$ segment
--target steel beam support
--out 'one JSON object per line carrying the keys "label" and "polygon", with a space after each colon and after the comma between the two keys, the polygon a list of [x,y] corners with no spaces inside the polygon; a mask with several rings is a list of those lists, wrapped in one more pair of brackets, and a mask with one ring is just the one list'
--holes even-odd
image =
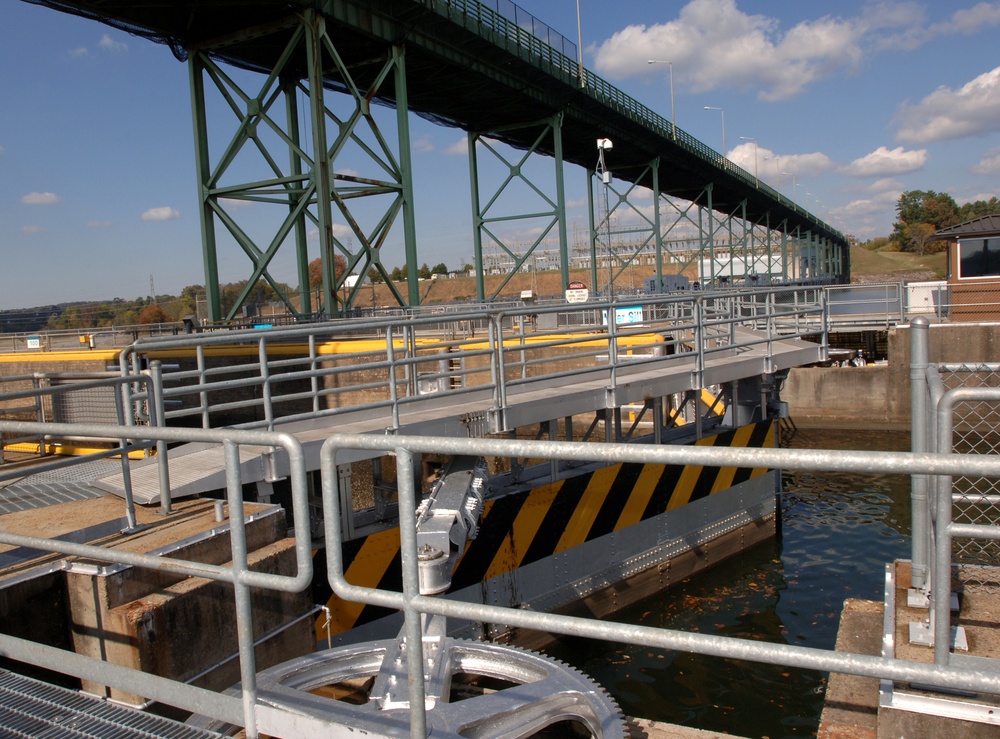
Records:
{"label": "steel beam support", "polygon": [[211,167],[209,153],[206,114],[203,59],[198,53],[190,53],[188,60],[189,84],[191,97],[199,207],[203,255],[203,266],[205,277],[207,320],[213,322],[221,320],[222,314],[218,273],[217,250],[213,212],[210,200],[209,187]]}
{"label": "steel beam support", "polygon": [[656,158],[652,166],[653,200],[655,205],[653,216],[655,239],[654,247],[655,249],[655,264],[656,288],[658,292],[662,284],[663,268],[662,252],[663,250],[663,236],[660,211],[660,203],[661,195],[659,177],[660,158]]}
{"label": "steel beam support", "polygon": [[[328,31],[324,17],[312,9],[273,27],[245,30],[241,36],[265,36],[279,29],[294,28],[273,68],[266,73],[258,92],[246,92],[210,56],[233,39],[224,39],[189,50],[189,70],[209,321],[234,318],[264,280],[293,315],[311,315],[316,307],[326,317],[342,313],[353,304],[361,290],[361,279],[348,288],[346,278],[355,269],[361,276],[374,267],[401,305],[419,301],[404,50],[389,44],[375,80],[362,92],[355,84]],[[225,230],[250,261],[251,269],[233,306],[222,306],[217,245],[220,230]],[[378,254],[397,218],[401,219],[409,276],[408,302],[395,290]],[[390,147],[373,115],[370,101],[390,81],[396,101],[397,152]],[[305,228],[310,220],[319,232],[320,306],[314,306],[309,290],[309,254]],[[210,137],[206,79],[214,83],[222,109],[235,115],[236,126]],[[292,258],[298,285],[291,288],[275,279],[269,271],[278,253],[290,251],[286,244],[295,244]],[[334,169],[347,150],[358,159],[374,166],[376,176],[361,176]],[[241,226],[232,200],[260,205],[253,227]],[[275,204],[285,211],[272,225],[260,225],[259,214]],[[383,197],[375,208],[351,208],[353,199]],[[243,173],[257,167],[267,172],[261,180],[247,182]],[[339,118],[327,104],[347,99],[346,115]],[[346,92],[328,96],[326,83],[334,78]],[[300,140],[306,120],[312,133],[309,152]],[[308,114],[300,116],[298,96],[308,95]],[[292,61],[305,57],[306,69],[292,72]],[[209,152],[210,139],[224,142],[218,152]],[[272,115],[284,101],[284,120]]]}
{"label": "steel beam support", "polygon": [[[400,45],[393,45],[392,54],[396,103],[399,158],[399,206],[402,211],[405,256],[406,254],[408,297],[410,305],[417,305],[420,301],[417,244],[416,236],[409,123],[408,99],[404,47]],[[369,261],[376,269],[380,268],[379,249],[368,250]],[[381,267],[381,273],[385,276],[385,270]],[[361,279],[355,286],[360,287]]]}
{"label": "steel beam support", "polygon": [[[533,259],[535,251],[554,229],[558,239],[560,269],[565,283],[569,278],[569,251],[567,231],[562,149],[562,115],[558,114],[547,119],[493,129],[488,132],[469,132],[470,179],[472,208],[474,257],[477,275],[477,296],[479,300],[493,299],[498,296],[514,275]],[[528,177],[526,166],[532,155],[542,153],[550,135],[554,158],[554,197],[550,195]],[[544,204],[541,210],[529,213],[497,214],[501,197],[517,184],[524,185]],[[531,146],[514,162],[489,138],[505,131],[540,129]],[[542,225],[533,243],[522,249],[511,243],[493,225],[543,218]],[[479,154],[480,150],[489,152],[507,171],[497,189],[485,199],[480,190],[482,181]],[[487,292],[484,273],[493,270],[505,275],[496,287]],[[497,258],[492,259],[485,251],[489,244],[498,248]]]}

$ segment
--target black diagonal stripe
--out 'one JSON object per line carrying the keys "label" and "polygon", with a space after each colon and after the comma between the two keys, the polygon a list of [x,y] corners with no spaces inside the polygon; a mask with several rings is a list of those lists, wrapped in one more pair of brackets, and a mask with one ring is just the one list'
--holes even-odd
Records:
{"label": "black diagonal stripe", "polygon": [[[311,588],[313,603],[327,604],[333,593],[328,577],[326,552],[325,548],[320,548],[313,556],[313,567],[314,571]],[[348,568],[355,558],[366,540],[366,536],[353,540],[345,541],[342,546],[344,569]]]}
{"label": "black diagonal stripe", "polygon": [[591,528],[586,537],[587,541],[612,532],[633,491],[644,466],[640,464],[622,464],[620,470],[616,476]]}
{"label": "black diagonal stripe", "polygon": [[641,520],[645,520],[665,512],[682,473],[684,468],[682,465],[666,465],[657,483],[653,493],[642,515]]}
{"label": "black diagonal stripe", "polygon": [[[764,448],[769,441],[769,436],[773,431],[773,427],[770,421],[763,421],[755,424],[748,443],[748,448]],[[752,478],[753,468],[739,468],[736,472],[733,482],[734,485],[744,482]]]}
{"label": "black diagonal stripe", "polygon": [[483,580],[496,554],[512,530],[513,523],[528,497],[530,493],[526,492],[501,498],[494,501],[488,512],[484,517],[477,537],[471,541],[467,550],[453,575],[452,584],[453,591],[479,583]]}
{"label": "black diagonal stripe", "polygon": [[559,541],[579,503],[593,475],[591,472],[565,480],[544,517],[534,538],[520,561],[523,566],[552,555]]}
{"label": "black diagonal stripe", "polygon": [[[394,592],[402,592],[401,553],[397,551],[378,583],[377,587]],[[387,608],[382,606],[364,605],[353,626],[359,626],[399,612],[395,609]]]}

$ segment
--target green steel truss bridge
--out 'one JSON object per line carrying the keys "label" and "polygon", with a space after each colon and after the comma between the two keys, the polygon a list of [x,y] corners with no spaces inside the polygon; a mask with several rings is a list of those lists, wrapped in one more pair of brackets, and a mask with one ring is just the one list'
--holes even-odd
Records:
{"label": "green steel truss bridge", "polygon": [[[848,243],[842,234],[659,115],[578,64],[574,45],[507,0],[281,0],[26,0],[95,20],[166,45],[189,69],[209,321],[233,318],[265,279],[294,314],[333,317],[352,307],[362,287],[345,277],[378,269],[401,306],[418,305],[419,238],[415,228],[409,112],[468,133],[474,253],[479,301],[493,299],[543,244],[556,254],[565,285],[574,256],[590,269],[591,285],[614,291],[615,280],[638,258],[655,265],[657,275],[673,273],[697,260],[707,284],[724,275],[764,275],[770,283],[845,283],[849,277]],[[583,257],[569,245],[564,177],[567,162],[585,168],[589,179],[589,237]],[[247,266],[245,290],[224,315],[219,288],[219,252],[227,248],[244,254]],[[390,236],[405,245],[406,287],[394,286],[379,255]],[[524,219],[544,223],[533,244],[506,244],[503,227]],[[503,211],[507,189],[516,185],[531,189],[541,205],[527,213]],[[241,200],[267,206],[273,214],[269,232],[242,224]],[[296,263],[299,288],[289,294],[270,273],[277,254]],[[318,256],[322,267],[322,291],[310,296],[308,264]],[[481,175],[484,158],[507,173],[494,186]],[[488,293],[484,272],[502,263],[506,278]],[[606,163],[615,178],[605,178],[597,140],[612,140]],[[651,191],[658,208],[639,210]],[[490,254],[504,257],[486,266]]]}

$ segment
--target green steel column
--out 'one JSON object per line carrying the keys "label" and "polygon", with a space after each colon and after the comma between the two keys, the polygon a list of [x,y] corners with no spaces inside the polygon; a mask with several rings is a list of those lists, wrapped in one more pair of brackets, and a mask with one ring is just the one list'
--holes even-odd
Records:
{"label": "green steel column", "polygon": [[209,154],[202,57],[198,51],[190,51],[188,60],[189,82],[192,104],[196,170],[198,182],[198,197],[199,203],[207,309],[207,320],[213,322],[221,320],[222,316],[218,272],[214,219],[209,197],[211,167]]}
{"label": "green steel column", "polygon": [[660,200],[661,194],[659,184],[659,171],[660,159],[658,156],[654,161],[652,167],[652,178],[654,206],[654,214],[653,214],[655,234],[654,242],[655,246],[656,292],[660,291],[662,284],[663,269],[662,256],[663,241],[662,234],[662,227],[660,215]]}
{"label": "green steel column", "polygon": [[788,239],[787,228],[787,219],[783,219],[780,225],[781,237],[781,243],[780,247],[782,262],[782,280],[786,281],[790,279],[789,274],[790,262],[789,264],[787,237]]}
{"label": "green steel column", "polygon": [[474,252],[474,263],[476,276],[477,300],[485,301],[485,288],[482,235],[483,220],[479,195],[478,163],[477,156],[477,134],[470,132],[467,137],[468,145],[470,173],[470,191],[472,202],[473,240]]}
{"label": "green steel column", "polygon": [[418,256],[415,223],[408,104],[408,96],[406,84],[405,51],[404,46],[396,45],[392,50],[394,65],[394,73],[399,149],[400,180],[405,251],[407,264],[408,304],[417,306],[420,301],[420,293],[418,281]]}
{"label": "green steel column", "polygon": [[307,27],[306,44],[310,105],[310,121],[313,131],[313,175],[316,192],[316,212],[319,235],[322,273],[323,307],[327,317],[332,317],[335,305],[334,288],[335,270],[331,199],[333,176],[333,163],[330,157],[327,143],[322,54],[325,31],[325,20],[310,9],[304,12],[303,22]]}
{"label": "green steel column", "polygon": [[[708,183],[705,188],[707,198],[707,208],[709,220],[708,241],[710,256],[710,284],[714,289],[716,278],[715,273],[716,269],[715,258],[715,219],[713,207],[713,199],[712,195],[713,187],[713,183]],[[701,249],[704,250],[704,245]]]}
{"label": "green steel column", "polygon": [[597,270],[597,234],[595,218],[595,205],[593,189],[596,181],[596,174],[595,170],[587,168],[586,173],[588,181],[587,187],[588,201],[588,213],[590,240],[591,294],[598,295]]}
{"label": "green steel column", "polygon": [[[299,116],[296,92],[297,80],[285,78],[281,84],[286,104],[286,129],[293,145],[289,147],[291,177],[298,183],[294,186],[301,189],[302,159],[298,152],[301,150]],[[307,239],[305,219],[300,217],[296,219],[294,227],[297,271],[299,284],[300,306],[300,314],[312,314],[312,297],[309,283]],[[289,212],[295,212],[297,205],[290,196],[289,201]]]}
{"label": "green steel column", "polygon": [[562,289],[567,289],[569,281],[569,249],[565,197],[562,131],[563,116],[560,114],[553,117],[552,127],[555,161],[556,213],[560,253],[560,266]]}

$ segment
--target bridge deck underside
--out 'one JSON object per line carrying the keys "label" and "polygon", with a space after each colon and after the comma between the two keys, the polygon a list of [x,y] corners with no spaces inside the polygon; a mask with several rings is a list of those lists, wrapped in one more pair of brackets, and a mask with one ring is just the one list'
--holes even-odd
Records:
{"label": "bridge deck underside", "polygon": [[[596,139],[610,137],[615,142],[614,171],[616,179],[636,182],[655,158],[659,160],[659,186],[665,194],[696,202],[711,183],[714,209],[731,214],[745,201],[747,219],[752,222],[786,223],[789,232],[798,226],[840,243],[843,236],[776,193],[682,130],[674,137],[656,114],[587,72],[588,85],[581,87],[574,62],[553,55],[545,59],[481,20],[464,15],[459,4],[449,6],[414,0],[285,0],[280,2],[217,0],[134,1],[114,0],[27,0],[116,25],[170,46],[178,57],[185,58],[189,49],[203,49],[224,62],[269,73],[283,53],[302,12],[318,6],[340,55],[360,89],[374,89],[390,44],[406,47],[406,95],[409,109],[436,122],[495,137],[521,149],[534,146],[537,132],[523,126],[563,113],[562,153],[565,160],[586,168],[594,167]],[[299,49],[283,71],[307,79],[307,55]],[[379,85],[375,101],[394,106],[398,95],[390,79]],[[344,90],[344,82],[328,70],[327,85],[334,90]],[[539,151],[551,155],[550,144],[541,142]],[[605,85],[598,91],[591,83]]]}
{"label": "bridge deck underside", "polygon": [[[602,368],[574,376],[571,382],[565,378],[530,380],[508,387],[506,408],[497,408],[491,388],[459,394],[442,393],[420,396],[400,406],[397,434],[455,437],[478,436],[491,430],[485,420],[501,412],[505,431],[558,419],[641,403],[648,400],[821,361],[822,347],[799,339],[772,341],[770,355],[761,345],[718,352],[706,360],[700,379],[692,358],[656,358],[619,368],[615,384],[611,385],[608,371]],[[309,421],[277,425],[276,430],[292,433],[302,443],[308,470],[318,470],[321,446],[330,433],[385,434],[394,427],[390,408],[343,412]],[[170,497],[178,498],[225,489],[226,483],[223,449],[201,444],[189,444],[169,451]],[[256,483],[283,476],[288,473],[286,462],[277,455],[270,457],[267,448],[241,447],[240,454],[242,483]],[[156,503],[160,498],[159,475],[155,459],[132,465],[131,477],[133,496],[138,503]],[[93,485],[105,491],[124,496],[123,474],[116,473],[99,478]],[[340,463],[362,460],[371,453],[356,451],[337,457]]]}

